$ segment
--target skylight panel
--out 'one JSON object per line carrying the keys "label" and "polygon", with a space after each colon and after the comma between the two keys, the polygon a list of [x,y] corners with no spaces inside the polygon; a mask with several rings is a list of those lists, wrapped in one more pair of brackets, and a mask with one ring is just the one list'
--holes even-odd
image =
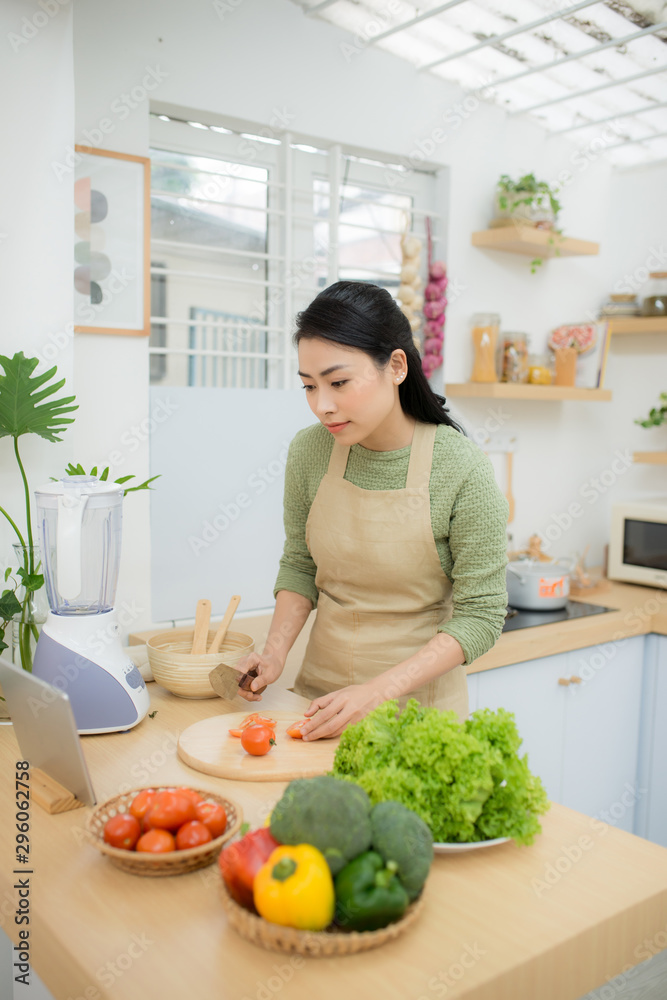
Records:
{"label": "skylight panel", "polygon": [[[557,9],[553,0],[456,0],[443,11],[435,0],[419,6],[403,2],[395,13],[384,0],[366,0],[362,3],[338,0],[314,15],[356,34],[356,52],[375,45],[448,82],[500,106],[512,114],[525,114],[548,130],[567,135],[572,128],[572,143],[589,143],[594,136],[595,120],[626,112],[622,133],[632,139],[665,130],[665,115],[640,116],[636,111],[646,104],[667,102],[667,24],[655,20],[658,13],[667,22],[667,5],[655,0],[573,0]],[[615,153],[613,161],[621,165],[665,157],[663,139],[631,143],[626,154]],[[425,15],[429,9],[439,12],[410,25],[415,17]],[[592,131],[576,128],[590,118]],[[300,5],[306,10],[319,1]]]}

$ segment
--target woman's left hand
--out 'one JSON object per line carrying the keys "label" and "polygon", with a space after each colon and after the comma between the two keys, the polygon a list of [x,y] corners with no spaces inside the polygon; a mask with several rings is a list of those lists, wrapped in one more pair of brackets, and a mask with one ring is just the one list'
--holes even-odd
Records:
{"label": "woman's left hand", "polygon": [[304,713],[306,717],[314,716],[302,729],[303,738],[309,740],[340,735],[347,726],[359,721],[383,701],[373,687],[365,684],[349,685],[339,690],[315,699]]}

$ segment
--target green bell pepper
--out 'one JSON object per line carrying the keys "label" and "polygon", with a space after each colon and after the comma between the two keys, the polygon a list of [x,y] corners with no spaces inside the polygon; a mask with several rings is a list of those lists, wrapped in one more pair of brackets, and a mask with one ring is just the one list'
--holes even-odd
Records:
{"label": "green bell pepper", "polygon": [[336,876],[334,881],[336,900],[335,918],[339,925],[350,930],[373,930],[381,928],[401,918],[407,908],[409,901],[408,895],[396,874],[397,864],[390,860],[385,867],[382,857],[376,852],[371,850],[363,853],[348,863]]}

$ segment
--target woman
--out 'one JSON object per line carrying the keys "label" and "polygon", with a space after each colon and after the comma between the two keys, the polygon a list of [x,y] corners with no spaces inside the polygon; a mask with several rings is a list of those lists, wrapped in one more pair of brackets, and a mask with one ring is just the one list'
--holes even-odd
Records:
{"label": "woman", "polygon": [[279,679],[289,650],[314,606],[317,610],[304,659],[292,690],[310,699],[303,739],[336,736],[385,700],[398,697],[401,706],[409,697],[468,716],[466,665],[492,647],[502,631],[507,599],[505,583],[507,502],[497,485],[488,458],[459,428],[425,378],[408,321],[387,290],[364,282],[340,281],[323,290],[297,318],[299,372],[309,405],[320,422],[298,432],[290,445],[285,473],[284,517],[286,541],[274,592],[277,603],[263,654],[252,653],[244,667],[256,666],[259,674],[243,697],[258,701],[257,690]]}

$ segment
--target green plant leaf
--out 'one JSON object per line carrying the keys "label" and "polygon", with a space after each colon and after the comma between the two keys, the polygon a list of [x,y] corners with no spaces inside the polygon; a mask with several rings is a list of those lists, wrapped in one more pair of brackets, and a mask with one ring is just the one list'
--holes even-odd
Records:
{"label": "green plant leaf", "polygon": [[18,569],[17,574],[20,578],[23,586],[27,593],[33,592],[38,590],[44,585],[44,576],[41,574],[31,574],[26,571],[24,567]]}
{"label": "green plant leaf", "polygon": [[11,574],[11,567],[8,566],[5,571],[4,578],[5,582],[8,580]]}
{"label": "green plant leaf", "polygon": [[11,359],[0,354],[0,365],[5,373],[0,376],[0,437],[11,436],[15,438],[28,433],[34,433],[52,442],[60,441],[66,426],[74,422],[74,418],[63,415],[77,409],[78,405],[72,405],[75,395],[46,400],[65,385],[65,378],[46,386],[56,373],[56,366],[41,375],[31,376],[39,362],[39,358],[26,358],[22,352],[18,352]]}
{"label": "green plant leaf", "polygon": [[[143,483],[139,485],[131,487],[126,488],[123,495],[126,495],[131,492],[136,491],[147,489],[151,489],[149,484],[158,478],[160,478],[160,474],[152,477]],[[118,479],[117,482],[121,482]]]}
{"label": "green plant leaf", "polygon": [[[65,471],[69,475],[97,475],[97,466],[93,467],[90,473],[87,473],[79,463],[76,467],[71,462]],[[124,489],[124,498],[129,493],[135,491],[143,490],[151,488],[149,484],[161,476],[157,475],[147,480],[143,483]],[[121,477],[113,481],[117,484],[122,485],[137,476],[133,474],[129,474]],[[109,473],[109,467],[106,467],[99,477],[100,481],[107,481]]]}
{"label": "green plant leaf", "polygon": [[22,607],[13,590],[5,590],[0,597],[0,619],[7,621],[11,619],[22,611]]}

